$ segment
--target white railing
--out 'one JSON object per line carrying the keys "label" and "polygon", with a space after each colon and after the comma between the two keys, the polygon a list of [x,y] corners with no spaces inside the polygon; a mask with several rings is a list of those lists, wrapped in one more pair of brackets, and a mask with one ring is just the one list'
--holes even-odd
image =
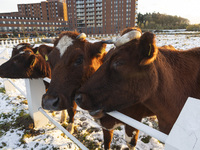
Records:
{"label": "white railing", "polygon": [[41,37],[37,38],[33,38],[29,39],[31,38],[17,39],[12,39],[6,40],[8,39],[3,39],[1,40],[0,38],[0,46],[4,47],[9,46],[14,46],[20,43],[34,43],[41,42],[42,39],[49,38],[56,38],[54,37],[46,37],[42,38]]}

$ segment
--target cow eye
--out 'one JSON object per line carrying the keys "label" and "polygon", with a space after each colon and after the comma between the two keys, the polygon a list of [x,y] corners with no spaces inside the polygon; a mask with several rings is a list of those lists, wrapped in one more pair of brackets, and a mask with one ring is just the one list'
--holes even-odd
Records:
{"label": "cow eye", "polygon": [[83,56],[79,56],[76,60],[74,64],[75,66],[79,65],[83,63]]}
{"label": "cow eye", "polygon": [[117,67],[123,65],[125,63],[121,60],[116,60],[115,63],[114,61],[112,65],[114,69],[117,69]]}

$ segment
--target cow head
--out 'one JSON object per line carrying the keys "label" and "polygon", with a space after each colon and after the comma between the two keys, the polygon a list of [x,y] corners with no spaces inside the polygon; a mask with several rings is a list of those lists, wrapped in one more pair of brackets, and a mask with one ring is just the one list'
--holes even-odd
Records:
{"label": "cow head", "polygon": [[11,57],[12,57],[18,54],[23,51],[25,51],[23,50],[27,48],[31,49],[32,49],[32,50],[35,54],[37,50],[37,48],[32,48],[35,46],[28,43],[21,43],[13,47],[13,49]]}
{"label": "cow head", "polygon": [[[116,49],[111,53],[107,59],[102,65],[79,90],[75,97],[77,104],[82,108],[88,110],[93,117],[99,118],[103,116],[105,112],[122,109],[129,106],[134,104],[143,102],[150,97],[151,93],[156,89],[157,85],[157,75],[155,69],[154,63],[156,59],[158,54],[158,50],[155,43],[155,38],[154,34],[146,31],[141,37],[139,33],[135,34],[137,38],[129,38],[130,42],[127,38],[131,32],[125,33],[120,40],[126,42],[118,42]],[[130,99],[132,100],[130,104]],[[125,37],[125,39],[122,38]]]}
{"label": "cow head", "polygon": [[[43,95],[42,104],[42,108],[50,110],[60,110],[67,109],[71,108],[74,102],[74,98],[76,90],[81,86],[82,82],[90,76],[90,74],[94,72],[102,63],[102,59],[104,55],[105,51],[105,46],[107,45],[102,42],[91,43],[86,40],[86,36],[84,33],[80,33],[68,31],[61,34],[56,45],[54,50],[49,55],[54,56],[58,59],[53,69],[51,82],[49,87],[47,93]],[[54,57],[49,57],[49,62]]]}
{"label": "cow head", "polygon": [[40,54],[36,54],[29,48],[24,48],[23,51],[20,52],[12,57],[6,62],[0,66],[0,77],[7,78],[35,78],[50,77],[51,73],[50,66],[49,68],[48,62],[47,64],[45,60]]}

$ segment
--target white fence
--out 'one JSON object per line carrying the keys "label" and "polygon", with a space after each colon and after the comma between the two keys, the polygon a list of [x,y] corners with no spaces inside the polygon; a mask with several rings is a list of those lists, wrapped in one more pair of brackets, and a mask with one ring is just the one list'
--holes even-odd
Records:
{"label": "white fence", "polygon": [[[44,37],[44,38],[31,38],[17,39],[4,40],[6,39],[2,40],[0,40],[0,46],[2,46],[3,47],[16,45],[20,43],[36,43],[41,42],[42,39],[47,38],[48,37]],[[54,37],[49,37],[52,38],[56,38]]]}
{"label": "white fence", "polygon": [[[200,101],[192,98],[189,98],[180,115],[172,129],[169,136],[161,132],[139,122],[127,116],[116,111],[107,114],[110,115],[133,127],[138,129],[159,140],[165,144],[165,150],[199,150],[200,144]],[[26,95],[16,87],[16,86],[11,80],[7,80],[23,94],[28,100],[28,104],[30,115],[33,118],[35,126],[39,127],[45,125],[49,120],[54,124],[61,130],[73,141],[83,150],[87,150],[87,148],[66,130],[57,122],[46,113],[41,107],[41,102],[42,96],[45,92],[45,88],[42,79],[32,80],[26,79],[26,89],[27,93]],[[45,77],[44,81],[50,82],[50,79],[46,78]],[[0,56],[0,59],[5,57],[4,56]],[[0,54],[6,55],[6,52]],[[10,90],[7,87],[6,90]],[[7,58],[3,60],[6,61]],[[5,85],[6,87],[6,82]]]}
{"label": "white fence", "polygon": [[[32,38],[16,39],[11,39],[7,40],[3,39],[2,41],[0,38],[0,46],[4,46],[3,47],[16,45],[20,43],[35,43],[42,42],[42,39],[49,38],[57,38],[55,37],[45,37],[41,38],[41,37],[39,38]],[[112,36],[117,36],[117,34],[103,34],[99,35],[87,35],[88,38],[103,38],[105,39]]]}

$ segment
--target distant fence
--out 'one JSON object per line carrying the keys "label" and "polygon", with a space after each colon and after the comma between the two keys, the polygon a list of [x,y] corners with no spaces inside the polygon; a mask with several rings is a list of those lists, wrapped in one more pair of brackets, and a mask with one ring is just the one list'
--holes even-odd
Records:
{"label": "distant fence", "polygon": [[[22,39],[11,39],[7,40],[3,39],[5,40],[0,40],[0,46],[6,47],[7,46],[12,46],[16,45],[20,43],[37,43],[42,42],[40,41],[44,38],[26,38]],[[54,38],[56,37],[52,37],[50,38]]]}
{"label": "distant fence", "polygon": [[[32,38],[16,39],[3,39],[1,40],[0,38],[0,46],[6,47],[7,46],[12,46],[16,45],[20,43],[38,43],[42,42],[42,39],[49,38],[57,38],[55,37],[41,37],[37,38]],[[97,34],[99,35],[95,34],[97,35],[87,35],[88,38],[105,38],[105,39],[109,37],[117,36],[119,34]]]}
{"label": "distant fence", "polygon": [[[41,40],[45,38],[57,38],[55,37],[41,37],[37,38],[32,38],[16,39],[3,39],[1,40],[0,38],[0,46],[11,46],[16,45],[20,43],[35,43],[42,42]],[[152,30],[151,32],[155,33],[153,34],[162,35],[167,35],[184,34],[188,34],[186,35],[193,34],[200,34],[200,32],[198,31],[182,31],[176,30],[178,31],[172,31],[168,30],[160,32],[158,31]],[[90,38],[99,38],[106,39],[111,37],[115,37],[119,35],[120,34],[93,34],[95,35],[91,34],[88,34],[87,37]]]}

